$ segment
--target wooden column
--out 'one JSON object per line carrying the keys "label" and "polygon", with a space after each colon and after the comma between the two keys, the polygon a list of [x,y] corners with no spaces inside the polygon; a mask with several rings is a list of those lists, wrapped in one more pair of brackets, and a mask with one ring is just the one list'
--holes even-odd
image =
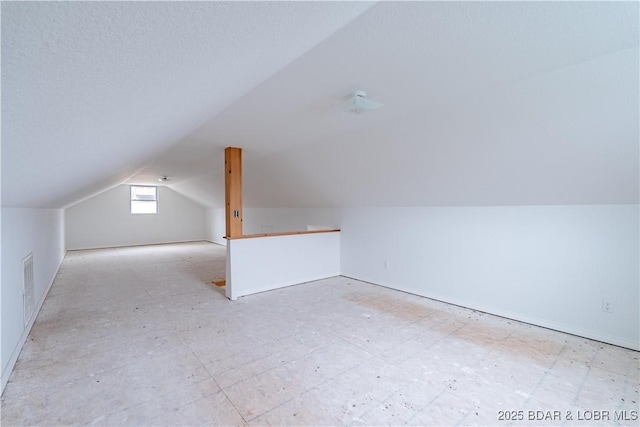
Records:
{"label": "wooden column", "polygon": [[226,237],[229,238],[243,237],[242,214],[242,149],[228,146],[225,150],[225,191],[226,213]]}

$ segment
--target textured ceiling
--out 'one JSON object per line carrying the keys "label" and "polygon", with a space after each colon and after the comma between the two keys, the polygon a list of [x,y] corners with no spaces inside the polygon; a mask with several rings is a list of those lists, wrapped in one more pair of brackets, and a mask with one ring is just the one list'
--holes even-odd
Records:
{"label": "textured ceiling", "polygon": [[272,2],[2,2],[2,206],[61,207],[122,182],[224,108],[368,8],[372,3]]}
{"label": "textured ceiling", "polygon": [[[122,182],[153,183],[161,175],[171,175],[170,187],[207,206],[223,206],[223,147],[231,145],[245,148],[245,204],[253,207],[485,205],[605,203],[638,203],[639,150],[638,109],[638,3],[584,2],[427,2],[363,4],[345,3],[98,3],[2,5],[3,206],[63,206]],[[354,89],[364,89],[385,107],[367,114],[355,115],[335,110],[342,97]]]}

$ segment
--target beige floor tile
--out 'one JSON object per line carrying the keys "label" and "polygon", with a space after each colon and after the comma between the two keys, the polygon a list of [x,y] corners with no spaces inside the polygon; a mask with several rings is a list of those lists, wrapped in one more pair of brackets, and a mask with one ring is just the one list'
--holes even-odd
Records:
{"label": "beige floor tile", "polygon": [[230,400],[234,402],[239,412],[246,420],[250,420],[265,413],[270,410],[283,404],[316,385],[317,381],[311,378],[300,378],[296,373],[295,367],[283,365],[223,389]]}
{"label": "beige floor tile", "polygon": [[401,386],[388,381],[382,384],[377,380],[360,380],[357,384],[349,380],[348,383],[344,377],[337,377],[322,384],[304,394],[304,401],[313,406],[320,403],[332,417],[339,421],[334,424],[347,425],[357,421],[366,413],[370,411],[394,390]]}
{"label": "beige floor tile", "polygon": [[182,387],[178,387],[165,394],[160,394],[140,404],[132,406],[108,415],[99,417],[93,420],[90,424],[97,425],[124,426],[151,425],[155,424],[153,420],[173,411],[177,411],[182,407],[200,399],[219,392],[221,388],[211,379],[207,379],[202,381]]}
{"label": "beige floor tile", "polygon": [[183,426],[187,425],[194,426],[198,425],[207,426],[243,426],[247,423],[238,412],[231,402],[223,392],[218,392],[187,404],[186,405],[163,414],[156,418],[152,419],[148,422],[152,425]]}
{"label": "beige floor tile", "polygon": [[638,352],[630,352],[624,349],[606,344],[602,344],[601,348],[597,352],[592,362],[592,366],[601,369],[609,371],[613,373],[624,375],[630,374],[637,375],[640,364]]}
{"label": "beige floor tile", "polygon": [[424,408],[416,413],[416,415],[407,421],[407,424],[412,425],[435,426],[456,425],[462,421],[475,410],[474,405],[465,399],[445,391],[437,397]]}
{"label": "beige floor tile", "polygon": [[342,425],[338,407],[332,405],[331,396],[324,395],[320,396],[316,395],[303,394],[285,403],[250,421],[248,425],[257,426],[331,426]]}
{"label": "beige floor tile", "polygon": [[407,384],[386,398],[374,408],[361,417],[359,421],[365,424],[375,425],[379,423],[387,425],[403,425],[413,419],[417,413],[424,409],[442,393],[442,386],[429,381],[422,381],[413,381]]}
{"label": "beige floor tile", "polygon": [[[266,357],[258,357],[253,360],[242,363],[233,364],[231,369],[224,368],[229,365],[228,359],[204,364],[222,388],[226,388],[239,382],[253,377],[262,373],[290,362],[305,357],[311,353],[329,345],[329,341],[321,337],[307,337],[307,339],[300,341],[293,338],[279,342],[266,351],[259,351],[258,355],[268,353]],[[229,359],[235,359],[239,362],[245,357],[244,353],[239,355],[230,357]]]}

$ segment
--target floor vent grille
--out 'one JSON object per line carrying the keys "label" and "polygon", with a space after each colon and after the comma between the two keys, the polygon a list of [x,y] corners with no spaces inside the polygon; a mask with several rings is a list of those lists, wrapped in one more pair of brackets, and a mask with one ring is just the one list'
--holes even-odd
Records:
{"label": "floor vent grille", "polygon": [[23,292],[24,322],[25,326],[28,325],[35,308],[34,287],[33,253],[31,253],[22,260],[23,270]]}

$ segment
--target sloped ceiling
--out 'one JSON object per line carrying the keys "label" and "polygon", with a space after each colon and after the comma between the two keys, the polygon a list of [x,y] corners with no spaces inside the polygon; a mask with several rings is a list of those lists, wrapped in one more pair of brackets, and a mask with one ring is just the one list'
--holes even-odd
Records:
{"label": "sloped ceiling", "polygon": [[[16,207],[61,207],[104,190],[136,174],[187,135],[257,85],[370,7],[373,3],[269,2],[3,2],[2,6],[2,205]],[[175,168],[191,174],[184,166],[184,159],[177,159]],[[206,154],[209,147],[200,145]]]}
{"label": "sloped ceiling", "polygon": [[[59,7],[43,5],[3,7],[3,184],[3,205],[63,206],[118,183],[154,183],[161,174],[171,176],[170,187],[206,206],[223,206],[223,147],[236,146],[244,148],[245,205],[256,207],[336,206],[396,206],[638,203],[639,186],[638,31],[638,3],[550,2],[429,2],[361,4],[359,3],[168,3]],[[385,104],[380,110],[358,115],[337,110],[342,98],[354,89],[366,89],[372,98]]]}

